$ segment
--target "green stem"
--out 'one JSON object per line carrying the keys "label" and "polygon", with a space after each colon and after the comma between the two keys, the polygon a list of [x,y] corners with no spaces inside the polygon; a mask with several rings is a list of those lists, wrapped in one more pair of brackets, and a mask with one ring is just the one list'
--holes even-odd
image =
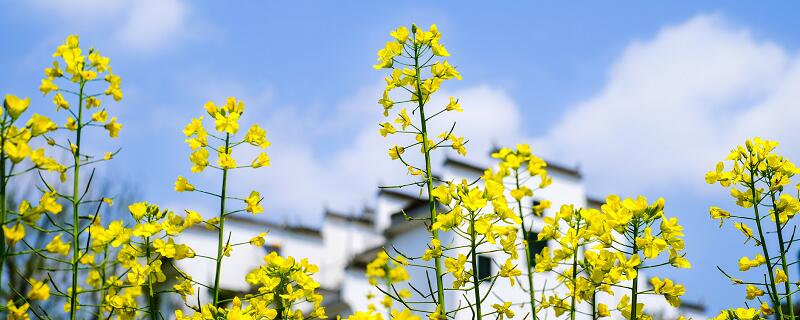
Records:
{"label": "green stem", "polygon": [[[418,103],[421,125],[422,142],[425,160],[425,182],[427,189],[431,224],[435,222],[437,217],[436,202],[432,194],[433,190],[432,182],[433,178],[431,166],[430,146],[428,140],[427,122],[424,111],[425,103],[421,88],[421,76],[419,61],[419,47],[415,43],[414,48],[414,64],[416,75],[416,95]],[[436,275],[437,295],[438,299],[437,306],[441,315],[446,315],[446,307],[444,299],[444,289],[441,257],[437,256],[434,259],[434,266]],[[438,230],[431,230],[433,240],[439,240]]]}
{"label": "green stem", "polygon": [[79,216],[79,207],[80,201],[79,196],[80,192],[79,188],[80,176],[80,147],[81,143],[83,103],[85,82],[81,81],[80,86],[77,121],[75,149],[73,153],[74,166],[73,181],[73,192],[72,196],[73,216],[72,245],[73,249],[72,266],[72,290],[70,300],[70,319],[76,320],[77,310],[79,262],[80,258],[79,237],[80,233]]}
{"label": "green stem", "polygon": [[[522,202],[517,199],[517,204],[518,214],[520,218],[523,237],[526,261],[527,265],[527,276],[529,292],[530,307],[530,311],[533,320],[537,320],[537,317],[535,309],[535,291],[533,278],[534,274],[533,270],[534,266],[530,252],[530,247],[531,243],[528,242],[529,238],[529,231],[525,225],[525,219],[523,211]],[[515,171],[515,184],[517,189],[521,188],[519,177],[519,167]]]}
{"label": "green stem", "polygon": [[[0,226],[5,226],[6,220],[6,188],[7,184],[6,177],[6,161],[7,159],[5,149],[0,154]],[[4,232],[0,232],[0,279],[2,279],[7,252],[5,234]],[[6,115],[4,116],[2,127],[0,130],[0,148],[4,149],[6,136],[6,122],[5,124]],[[3,281],[0,281],[0,293],[3,293]],[[5,306],[5,302],[0,301],[4,307]],[[6,297],[10,297],[10,292],[6,296]]]}
{"label": "green stem", "polygon": [[[219,284],[221,272],[221,265],[224,249],[224,233],[225,211],[226,188],[228,169],[222,168],[223,174],[220,201],[219,225],[218,232],[218,244],[216,262],[215,276],[213,297],[214,295],[213,305],[217,306],[219,299]],[[224,152],[228,154],[230,145],[230,134],[226,133]]]}
{"label": "green stem", "polygon": [[[392,283],[391,280],[388,275],[389,275],[389,268],[387,263],[386,274],[387,276],[383,277],[386,285],[386,289],[385,287],[386,292],[390,292]],[[392,308],[391,304],[387,309],[387,315],[386,319],[391,319],[393,318],[391,313],[392,309]]]}
{"label": "green stem", "polygon": [[[783,319],[783,313],[777,291],[777,287],[774,278],[771,261],[761,224],[761,217],[758,208],[758,204],[754,203],[753,205],[755,220],[759,237],[760,246],[766,261],[767,273],[769,277],[773,304],[778,313],[778,319]],[[756,187],[754,182],[750,182],[748,185],[754,202],[757,197]],[[754,181],[755,175],[752,169],[750,172],[750,181]]]}
{"label": "green stem", "polygon": [[473,285],[473,289],[475,302],[476,312],[476,319],[482,319],[481,302],[480,290],[480,286],[482,279],[479,279],[478,265],[477,262],[478,257],[477,252],[476,237],[476,232],[474,227],[475,221],[475,213],[471,211],[470,216],[470,237],[472,274],[474,284]]}
{"label": "green stem", "polygon": [[[148,300],[148,304],[149,316],[151,320],[157,320],[157,314],[156,305],[157,307],[156,299],[156,295],[153,289],[153,285],[152,276],[148,275],[148,292],[147,296]],[[146,262],[148,266],[153,261],[150,261],[151,249],[149,237],[145,237],[146,255]]]}
{"label": "green stem", "polygon": [[778,209],[776,204],[775,193],[771,189],[770,193],[771,201],[772,201],[773,213],[775,217],[776,233],[777,233],[780,252],[782,268],[787,277],[787,281],[784,282],[784,288],[786,293],[786,297],[790,315],[790,319],[795,319],[791,290],[790,285],[788,265],[786,259],[786,250],[782,232],[783,227],[782,227],[780,222]]}
{"label": "green stem", "polygon": [[[633,280],[631,291],[632,301],[630,318],[634,320],[638,318],[637,308],[638,298],[639,267],[638,265],[633,267],[636,272],[636,276]],[[640,219],[636,218],[634,220],[632,243],[633,255],[638,255],[639,249],[636,243],[636,239],[638,236]]]}
{"label": "green stem", "polygon": [[[571,298],[570,313],[570,319],[575,320],[576,312],[576,298],[577,282],[578,260],[579,248],[576,244],[573,254],[571,286],[573,287],[573,293]],[[578,219],[576,223],[576,233],[580,230],[580,217],[578,214]]]}

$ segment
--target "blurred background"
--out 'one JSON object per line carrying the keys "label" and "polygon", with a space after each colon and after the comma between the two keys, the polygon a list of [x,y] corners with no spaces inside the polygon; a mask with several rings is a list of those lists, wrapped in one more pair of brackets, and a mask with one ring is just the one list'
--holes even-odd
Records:
{"label": "blurred background", "polygon": [[103,173],[130,184],[140,198],[168,207],[211,211],[214,205],[172,190],[176,175],[190,176],[189,150],[180,131],[190,118],[205,114],[201,105],[210,99],[219,103],[232,94],[247,103],[245,119],[262,124],[268,131],[272,168],[236,176],[241,193],[255,188],[265,195],[266,220],[311,228],[318,227],[326,208],[348,213],[373,204],[377,185],[400,181],[406,170],[387,160],[387,142],[376,133],[382,109],[377,103],[385,75],[372,69],[378,51],[389,38],[388,32],[400,25],[437,23],[447,47],[464,80],[446,83],[443,95],[458,96],[465,111],[458,115],[459,133],[469,137],[469,158],[484,159],[492,147],[526,142],[547,159],[580,170],[588,194],[601,199],[608,194],[667,198],[667,212],[685,224],[687,251],[694,268],[669,275],[687,286],[686,300],[704,303],[711,310],[741,305],[745,290],[732,290],[715,266],[735,270],[737,259],[753,250],[740,251],[742,236],[711,221],[708,206],[735,209],[725,189],[704,184],[703,175],[746,138],[760,136],[781,142],[778,152],[800,162],[800,109],[796,106],[800,100],[800,19],[796,18],[800,4],[789,2],[768,7],[754,2],[671,2],[659,6],[641,2],[563,4],[513,3],[491,6],[462,1],[344,2],[273,2],[251,1],[217,3],[176,0],[115,1],[34,1],[0,3],[0,92],[31,97],[34,112],[51,114],[55,108],[37,89],[55,47],[69,34],[80,34],[82,45],[94,46],[111,59],[112,70],[123,78],[124,100],[109,110],[124,126],[120,137],[106,148],[125,147]]}

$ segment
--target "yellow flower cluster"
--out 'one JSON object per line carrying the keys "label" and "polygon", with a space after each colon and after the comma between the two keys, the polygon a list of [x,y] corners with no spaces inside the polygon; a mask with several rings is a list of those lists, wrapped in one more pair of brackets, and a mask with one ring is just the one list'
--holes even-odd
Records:
{"label": "yellow flower cluster", "polygon": [[[252,124],[242,138],[235,138],[240,128],[239,121],[245,109],[244,102],[230,96],[222,106],[210,101],[204,105],[206,112],[214,121],[214,130],[207,130],[203,123],[204,115],[194,119],[182,129],[191,150],[192,172],[199,173],[210,167],[222,171],[221,192],[217,194],[198,187],[180,175],[173,185],[176,192],[198,192],[219,198],[221,208],[218,216],[204,221],[198,213],[187,210],[186,222],[192,217],[192,221],[205,223],[207,228],[218,232],[217,257],[209,257],[216,262],[214,283],[201,286],[211,289],[212,302],[201,305],[189,306],[196,312],[192,315],[185,315],[182,310],[175,310],[176,319],[255,319],[290,319],[327,318],[322,302],[322,296],[315,291],[320,286],[312,277],[318,270],[317,266],[309,263],[306,258],[299,261],[292,257],[282,257],[273,252],[264,258],[264,264],[247,275],[245,280],[257,288],[258,293],[225,301],[219,299],[222,258],[230,256],[234,247],[240,245],[262,246],[265,242],[266,231],[245,242],[232,244],[225,240],[229,237],[225,230],[225,221],[228,216],[244,211],[254,215],[263,212],[262,202],[263,198],[257,191],[253,191],[245,198],[232,197],[227,194],[228,172],[234,169],[268,167],[271,161],[265,152],[259,153],[250,165],[239,166],[233,155],[234,148],[246,143],[263,150],[271,144],[266,137],[266,130],[257,124]],[[194,282],[188,275],[183,282],[174,287],[184,298],[194,292]],[[234,210],[227,209],[228,200],[242,201],[242,209]],[[212,165],[208,159],[210,152],[217,152],[217,163]],[[304,312],[303,305],[309,303],[313,306],[312,311]],[[209,137],[221,143],[213,147],[209,142]],[[231,302],[231,307],[225,308],[219,305],[223,302]],[[170,253],[181,254],[180,246]],[[158,246],[169,246],[174,244],[161,242]]]}
{"label": "yellow flower cluster", "polygon": [[[264,257],[264,265],[246,275],[246,282],[259,288],[257,294],[244,296],[244,300],[249,303],[244,307],[238,297],[234,298],[231,308],[224,309],[215,307],[211,304],[203,306],[202,310],[191,317],[183,317],[181,312],[176,312],[176,319],[211,319],[216,317],[206,317],[206,315],[218,314],[227,319],[290,319],[301,320],[311,318],[327,318],[322,302],[322,296],[315,291],[320,286],[312,277],[318,270],[317,266],[309,263],[306,258],[299,261],[292,257],[284,258],[273,252]],[[314,306],[311,311],[303,312],[302,303],[310,303]]]}
{"label": "yellow flower cluster", "polygon": [[[91,296],[102,300],[106,293],[116,292],[122,285],[121,280],[112,273],[118,265],[113,251],[129,241],[131,230],[123,227],[121,222],[114,222],[106,228],[101,223],[100,213],[113,204],[113,199],[103,197],[89,200],[86,193],[94,175],[90,176],[86,188],[80,185],[87,182],[80,176],[80,168],[111,159],[115,153],[107,152],[101,158],[86,154],[81,148],[81,133],[88,127],[103,127],[112,138],[118,136],[121,126],[100,103],[103,94],[119,101],[122,97],[120,78],[112,73],[108,58],[101,56],[97,50],[92,48],[85,55],[77,36],[71,34],[55,51],[53,65],[44,70],[45,76],[39,89],[45,95],[54,94],[52,99],[57,111],[66,110],[69,115],[62,127],[46,116],[34,113],[23,127],[17,126],[17,122],[30,105],[30,99],[6,94],[3,102],[0,142],[2,149],[0,160],[1,189],[0,224],[3,230],[3,245],[0,249],[0,271],[8,256],[31,255],[30,259],[41,259],[54,279],[64,272],[68,288],[61,288],[53,281],[27,279],[30,289],[24,297],[19,293],[18,298],[8,297],[7,307],[14,310],[9,315],[20,319],[28,317],[27,310],[39,315],[39,307],[29,305],[33,301],[50,299],[52,285],[60,298],[67,298],[63,308],[73,320],[81,306],[79,296]],[[63,184],[71,170],[73,182],[68,188],[72,194],[59,193],[63,189],[49,181],[48,176],[42,176],[42,194],[36,206],[27,200],[21,200],[16,210],[6,207],[7,187],[10,179],[33,171],[57,173]],[[72,163],[68,165],[59,163],[45,153],[47,146],[56,152],[67,151],[72,157]],[[43,248],[31,248],[31,242],[24,240],[29,227],[38,238],[50,239]],[[70,201],[72,219],[54,217],[63,211],[62,200]],[[79,284],[79,274],[89,273],[86,282],[95,289],[85,291]],[[65,128],[72,137],[50,136],[54,132]],[[108,85],[104,88],[97,88],[102,77]],[[91,213],[84,212],[87,205],[92,207]],[[21,244],[25,246],[25,250],[15,251]],[[32,138],[41,138],[42,142],[37,144]],[[96,109],[91,116],[83,113]]]}
{"label": "yellow flower cluster", "polygon": [[[385,109],[383,113],[387,118],[395,105],[412,104],[412,115],[419,112],[419,121],[412,120],[408,113],[408,108],[401,108],[393,122],[384,122],[380,124],[379,133],[383,136],[402,133],[414,135],[416,143],[406,146],[395,145],[389,149],[389,154],[392,159],[400,159],[407,148],[419,145],[422,153],[426,153],[438,147],[448,147],[462,155],[466,155],[466,139],[453,134],[451,129],[438,135],[436,143],[430,139],[427,125],[427,121],[447,111],[463,111],[457,99],[450,97],[450,102],[434,114],[425,117],[425,106],[429,101],[432,94],[439,90],[443,81],[455,78],[460,80],[461,76],[455,68],[446,61],[433,61],[438,57],[450,56],[447,50],[439,43],[441,36],[435,24],[430,27],[429,31],[425,31],[414,25],[411,34],[407,27],[400,27],[390,33],[394,40],[386,43],[385,47],[378,52],[378,63],[374,67],[378,69],[391,69],[391,74],[385,78],[386,86],[382,96],[377,102]],[[396,88],[410,93],[410,97],[399,101],[392,100],[392,93]],[[408,166],[409,172],[415,175],[422,175],[422,169],[402,161]],[[395,60],[400,64],[402,68],[395,67]]]}
{"label": "yellow flower cluster", "polygon": [[[427,189],[430,212],[429,223],[433,224],[438,222],[434,192],[435,179],[431,166],[431,152],[438,148],[449,148],[462,155],[466,155],[466,139],[454,134],[455,124],[437,136],[435,142],[429,123],[432,119],[449,111],[463,111],[457,99],[450,97],[448,103],[432,113],[428,105],[432,94],[438,91],[445,80],[462,79],[459,73],[447,60],[437,60],[450,55],[441,42],[441,34],[435,24],[426,31],[413,24],[410,29],[402,26],[389,33],[393,40],[387,42],[383,48],[378,51],[378,63],[373,67],[378,70],[387,69],[392,72],[385,78],[386,86],[378,102],[383,108],[383,116],[388,117],[396,105],[410,105],[397,111],[395,120],[379,123],[379,134],[384,137],[400,133],[413,138],[408,145],[394,145],[387,150],[390,158],[402,162],[409,174],[420,180],[403,186],[415,186]],[[421,257],[427,260],[433,260],[433,268],[435,272],[436,289],[430,295],[434,311],[430,317],[441,318],[448,314],[444,304],[444,290],[443,276],[445,271],[442,265],[442,251],[438,234],[440,227],[431,229],[430,249]],[[425,164],[413,164],[403,156],[407,148],[419,146]],[[465,272],[453,272],[461,277],[467,277]],[[458,222],[452,221],[448,223],[452,229]],[[458,213],[453,212],[450,216],[457,219]],[[361,314],[365,317],[371,317],[371,314]],[[479,197],[474,191],[472,197]]]}
{"label": "yellow flower cluster", "polygon": [[[524,259],[527,272],[516,270],[512,274],[519,275],[524,273],[527,279],[527,288],[522,288],[529,293],[528,303],[529,313],[534,320],[538,319],[535,295],[534,274],[534,263],[530,248],[532,244],[528,243],[532,233],[532,216],[542,216],[545,209],[550,208],[550,202],[544,199],[530,208],[522,204],[532,197],[535,191],[545,188],[552,183],[552,179],[548,177],[546,169],[547,165],[545,161],[533,154],[529,145],[525,144],[518,144],[515,149],[503,148],[493,153],[492,157],[499,160],[497,173],[486,169],[483,179],[487,189],[507,190],[508,196],[502,199],[498,198],[492,204],[495,211],[500,212],[519,225],[522,235],[522,246],[526,253]],[[527,186],[526,182],[537,177],[539,178],[539,183],[535,190]],[[501,268],[501,274],[507,274],[511,262],[510,258]],[[495,308],[498,313],[509,311],[506,306],[497,304]],[[513,201],[510,206],[505,199],[510,195],[509,201]],[[513,278],[509,278],[513,285]],[[543,250],[549,250],[546,246]]]}
{"label": "yellow flower cluster", "polygon": [[[627,287],[631,291],[618,300],[617,310],[627,319],[651,319],[649,315],[643,313],[644,305],[637,300],[640,294],[653,294],[662,295],[670,305],[678,306],[686,288],[669,279],[651,278],[652,291],[638,287],[640,268],[668,265],[677,268],[689,268],[690,264],[684,257],[683,227],[679,225],[676,218],[666,218],[663,213],[664,203],[663,198],[650,205],[643,196],[636,199],[622,199],[613,195],[607,198],[601,209],[578,209],[565,204],[554,217],[544,217],[545,225],[539,237],[556,241],[560,247],[551,252],[546,248],[536,256],[536,272],[556,270],[562,264],[568,265],[559,278],[569,289],[569,296],[562,298],[555,294],[543,300],[541,308],[553,307],[557,315],[567,312],[574,312],[576,303],[593,301],[598,292],[614,295],[613,287]],[[599,303],[596,308],[601,316],[610,316],[609,307]],[[582,248],[590,248],[582,252],[586,263],[578,260]],[[656,260],[665,253],[669,253],[666,259]],[[659,232],[654,235],[656,224]],[[566,302],[567,297],[572,301]]]}
{"label": "yellow flower cluster", "polygon": [[[365,274],[370,284],[374,286],[385,286],[380,290],[383,292],[394,292],[394,285],[402,283],[411,279],[405,267],[409,263],[402,255],[395,258],[389,256],[386,251],[379,251],[374,260],[367,264]],[[384,294],[380,303],[385,308],[392,312],[393,299],[391,295]],[[403,299],[409,298],[411,295],[407,289],[403,288],[398,293],[398,298]],[[371,303],[368,310],[376,310],[375,306]],[[374,298],[374,294],[370,293],[366,296],[370,299]]]}
{"label": "yellow flower cluster", "polygon": [[[711,207],[709,211],[711,218],[720,221],[718,226],[723,227],[725,220],[732,218],[734,227],[743,234],[746,242],[753,240],[753,244],[761,250],[752,258],[744,256],[738,260],[739,271],[745,272],[754,269],[762,270],[751,280],[746,281],[731,276],[728,272],[723,272],[734,284],[744,286],[744,296],[746,300],[756,300],[761,303],[759,308],[742,308],[723,310],[715,319],[757,319],[777,314],[778,318],[794,317],[793,290],[790,285],[789,268],[797,260],[789,260],[788,250],[793,240],[786,238],[787,229],[793,218],[800,210],[800,203],[796,192],[786,192],[792,182],[791,180],[800,170],[791,161],[773,151],[779,146],[777,142],[755,137],[732,149],[725,160],[730,163],[720,162],[705,177],[707,183],[720,185],[728,189],[737,206],[751,212],[750,214],[734,213],[719,207]],[[768,214],[771,224],[764,219]],[[782,305],[788,308],[777,307]]]}

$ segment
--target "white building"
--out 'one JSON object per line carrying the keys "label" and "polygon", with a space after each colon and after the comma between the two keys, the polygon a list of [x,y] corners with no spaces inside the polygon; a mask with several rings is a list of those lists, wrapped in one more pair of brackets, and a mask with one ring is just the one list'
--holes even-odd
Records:
{"label": "white building", "polygon": [[[320,282],[329,314],[346,316],[357,310],[365,310],[370,303],[379,304],[377,300],[368,301],[367,293],[381,294],[368,283],[364,275],[365,267],[383,247],[393,254],[395,249],[401,252],[420,255],[426,248],[430,236],[420,221],[406,221],[403,212],[411,217],[429,215],[427,199],[420,199],[417,193],[380,188],[373,208],[366,208],[357,213],[342,213],[326,210],[320,229],[281,225],[272,225],[245,215],[228,217],[225,228],[232,232],[231,243],[244,242],[265,229],[271,229],[265,247],[238,246],[232,256],[224,260],[221,285],[227,292],[246,293],[252,289],[244,282],[244,275],[262,263],[263,255],[276,249],[280,254],[307,258],[321,268],[316,278]],[[579,170],[548,163],[548,174],[554,179],[550,186],[535,193],[535,200],[546,199],[552,201],[552,207],[557,208],[564,204],[573,204],[577,207],[598,207],[603,202],[588,197]],[[684,302],[680,310],[670,307],[661,296],[646,296],[642,299],[647,305],[647,312],[661,319],[675,319],[680,315],[700,319],[704,318],[702,306]],[[459,181],[463,178],[475,180],[489,164],[480,164],[447,157],[437,173],[441,179]],[[184,241],[203,255],[212,256],[216,254],[217,233],[200,228],[196,228],[183,234]],[[214,263],[194,259],[180,265],[196,279],[208,283],[213,281]],[[520,289],[520,283],[512,288],[506,279],[498,279],[493,290],[506,301],[519,302],[527,301],[527,293]],[[496,272],[505,260],[504,253],[482,255],[479,263],[490,268],[479,267],[480,272]],[[408,268],[414,288],[427,288],[427,276],[420,268]],[[534,281],[538,293],[547,282],[549,288],[556,282],[554,274],[537,274]],[[460,295],[450,294],[446,296],[449,305],[459,305]],[[489,310],[497,298],[491,296],[481,305]],[[457,314],[457,319],[471,319],[471,312],[467,310]],[[533,231],[541,230],[543,222],[538,218],[534,218]],[[616,301],[600,296],[598,302],[606,302],[613,309]],[[457,240],[442,232],[442,243]],[[516,309],[517,318],[521,318],[528,312]],[[643,280],[638,287],[645,288],[650,285]],[[544,213],[552,215],[554,208]],[[207,292],[205,296],[200,299],[207,302]],[[452,280],[445,280],[448,286]]]}

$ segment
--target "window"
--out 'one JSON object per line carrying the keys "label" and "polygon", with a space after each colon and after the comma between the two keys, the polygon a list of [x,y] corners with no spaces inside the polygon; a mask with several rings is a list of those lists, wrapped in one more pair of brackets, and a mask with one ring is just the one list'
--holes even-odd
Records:
{"label": "window", "polygon": [[540,253],[544,248],[548,246],[547,240],[538,240],[538,233],[534,232],[529,232],[527,240],[528,244],[528,253],[531,260],[531,266],[535,266],[535,255]]}
{"label": "window", "polygon": [[492,275],[492,260],[490,257],[482,255],[478,255],[478,264],[477,262],[478,270],[477,269],[478,278],[482,281],[488,280]]}

